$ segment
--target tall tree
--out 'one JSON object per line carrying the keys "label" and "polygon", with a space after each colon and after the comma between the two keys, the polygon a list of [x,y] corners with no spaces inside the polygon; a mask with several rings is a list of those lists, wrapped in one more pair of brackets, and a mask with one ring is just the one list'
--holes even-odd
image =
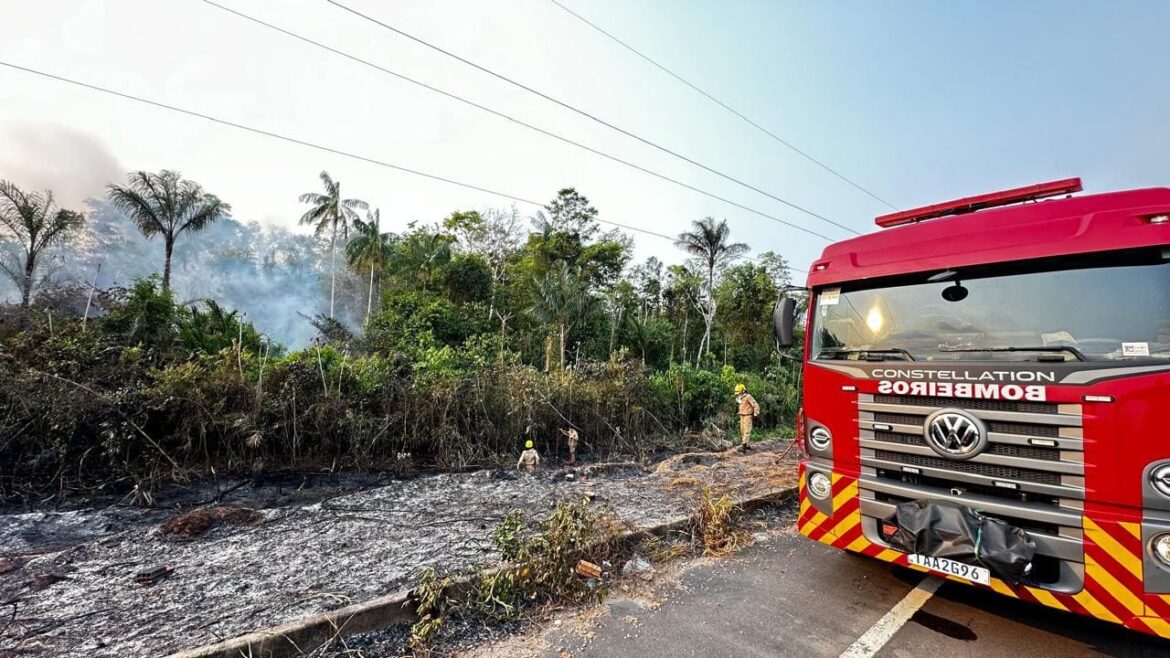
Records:
{"label": "tall tree", "polygon": [[663,264],[655,257],[651,256],[643,264],[632,268],[630,278],[637,291],[642,319],[645,320],[647,314],[658,314],[661,310],[663,299]]}
{"label": "tall tree", "polygon": [[688,348],[692,332],[690,324],[691,309],[701,309],[700,301],[702,293],[702,283],[699,277],[684,265],[676,264],[668,267],[662,296],[664,311],[672,325],[676,328],[676,333],[679,339],[676,344],[672,341],[670,355],[670,362],[675,363],[675,346],[679,348],[679,361],[686,362],[688,358]]}
{"label": "tall tree", "polygon": [[521,218],[515,206],[506,210],[491,209],[483,213],[475,211],[457,211],[444,220],[443,227],[454,234],[460,247],[468,253],[481,256],[488,266],[490,275],[490,293],[488,315],[489,321],[495,314],[498,288],[504,277],[508,260],[519,249],[521,241]]}
{"label": "tall tree", "polygon": [[27,309],[30,303],[39,258],[45,249],[61,241],[84,223],[83,215],[73,211],[57,208],[52,193],[25,192],[9,181],[0,181],[0,228],[16,242],[21,252],[16,263],[0,262],[0,266],[18,287],[21,293],[21,309]]}
{"label": "tall tree", "polygon": [[746,253],[751,248],[745,243],[730,243],[730,230],[725,219],[717,221],[710,217],[692,222],[692,230],[680,234],[675,245],[700,261],[706,273],[703,291],[706,303],[698,307],[705,319],[705,332],[697,353],[697,359],[710,350],[710,338],[717,307],[715,291],[716,285],[716,273],[718,269]]}
{"label": "tall tree", "polygon": [[333,319],[336,284],[336,245],[338,232],[342,233],[343,238],[348,238],[349,225],[359,218],[357,210],[368,210],[368,203],[358,199],[343,199],[340,190],[340,181],[334,181],[326,171],[322,171],[319,176],[324,188],[324,193],[305,193],[298,197],[299,202],[310,204],[311,208],[300,218],[299,223],[303,225],[315,225],[315,232],[318,237],[328,231],[330,235],[330,265],[331,273],[329,318]]}
{"label": "tall tree", "polygon": [[774,346],[770,324],[773,305],[779,297],[779,289],[766,265],[743,262],[725,269],[716,290],[718,310],[717,323],[721,335],[727,339],[732,349],[732,362],[737,368],[762,369],[768,365]]}
{"label": "tall tree", "polygon": [[535,213],[531,219],[535,232],[530,234],[527,247],[533,261],[534,268],[542,274],[546,272],[558,261],[564,261],[583,269],[583,255],[589,242],[599,232],[599,225],[596,219],[598,212],[585,197],[572,188],[566,188],[559,191],[556,197],[542,210]]}
{"label": "tall tree", "polygon": [[140,231],[148,238],[161,234],[164,242],[165,258],[162,284],[164,290],[169,290],[172,266],[172,257],[176,240],[185,231],[197,232],[230,213],[230,205],[204,190],[197,182],[183,178],[178,171],[164,170],[158,173],[140,171],[129,173],[127,186],[109,185],[107,189],[110,201],[136,223]]}
{"label": "tall tree", "polygon": [[453,238],[449,235],[425,226],[404,234],[397,244],[389,264],[390,270],[399,277],[413,284],[421,286],[423,290],[429,290],[432,282],[436,277],[451,261],[451,246]]}
{"label": "tall tree", "polygon": [[589,292],[578,271],[562,261],[555,264],[546,274],[532,277],[532,294],[533,302],[528,311],[533,318],[550,329],[546,342],[545,369],[551,369],[551,342],[554,330],[559,336],[559,366],[562,370],[565,365],[566,341],[568,334],[576,324],[584,320],[596,307],[597,301]]}
{"label": "tall tree", "polygon": [[759,255],[758,260],[760,266],[764,268],[768,275],[772,280],[778,292],[791,285],[791,274],[790,267],[786,258],[772,251],[767,251]]}
{"label": "tall tree", "polygon": [[393,254],[394,235],[380,231],[380,211],[376,209],[371,213],[367,213],[366,222],[359,219],[354,220],[355,236],[346,246],[346,255],[348,264],[355,269],[369,269],[369,283],[367,307],[365,319],[368,323],[372,308],[373,293],[375,282],[375,273],[383,270]]}
{"label": "tall tree", "polygon": [[586,242],[593,238],[599,229],[596,219],[599,211],[592,206],[588,199],[573,188],[565,188],[558,191],[557,196],[543,209],[547,217],[546,221],[556,230],[576,234],[581,242]]}

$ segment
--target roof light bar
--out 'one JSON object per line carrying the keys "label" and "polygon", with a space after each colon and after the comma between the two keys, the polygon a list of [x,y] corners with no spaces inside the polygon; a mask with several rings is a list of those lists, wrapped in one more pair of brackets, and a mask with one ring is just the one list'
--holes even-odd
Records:
{"label": "roof light bar", "polygon": [[878,226],[886,228],[944,216],[973,212],[978,210],[1079,192],[1083,189],[1080,177],[1038,184],[969,197],[909,210],[879,216],[874,220]]}

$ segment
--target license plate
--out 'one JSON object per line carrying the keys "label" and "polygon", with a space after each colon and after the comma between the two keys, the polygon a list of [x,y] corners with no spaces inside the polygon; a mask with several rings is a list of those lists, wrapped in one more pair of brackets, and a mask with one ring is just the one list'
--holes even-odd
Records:
{"label": "license plate", "polygon": [[983,585],[990,586],[990,571],[986,568],[961,563],[950,559],[913,554],[908,556],[909,562],[914,565],[930,569],[934,571]]}

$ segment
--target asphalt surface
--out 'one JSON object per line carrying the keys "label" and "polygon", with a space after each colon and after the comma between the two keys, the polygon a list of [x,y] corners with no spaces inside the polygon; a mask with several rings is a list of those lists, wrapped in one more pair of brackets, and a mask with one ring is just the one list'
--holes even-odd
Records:
{"label": "asphalt surface", "polygon": [[[786,530],[727,559],[699,561],[675,579],[666,579],[647,597],[612,597],[608,609],[590,623],[587,630],[566,627],[547,636],[547,657],[569,656],[576,658],[625,656],[718,656],[759,657],[772,656],[837,657],[916,586],[922,575],[874,560],[837,551]],[[1170,642],[1139,634],[1111,624],[1015,601],[975,587],[945,583],[875,656],[887,658],[990,656],[1170,656]]]}

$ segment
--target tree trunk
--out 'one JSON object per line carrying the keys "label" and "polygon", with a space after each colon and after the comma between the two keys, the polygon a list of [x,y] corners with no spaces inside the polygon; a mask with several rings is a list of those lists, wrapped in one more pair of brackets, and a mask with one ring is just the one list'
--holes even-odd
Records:
{"label": "tree trunk", "polygon": [[560,337],[559,341],[560,353],[559,366],[562,371],[565,369],[565,352],[566,330],[566,326],[562,323],[560,326]]}
{"label": "tree trunk", "polygon": [[331,283],[330,298],[329,317],[331,320],[334,316],[335,289],[336,277],[336,263],[335,252],[337,228],[335,221],[332,228],[331,245]]}
{"label": "tree trunk", "polygon": [[708,263],[707,309],[705,313],[705,332],[696,356],[696,366],[700,364],[703,354],[711,351],[710,339],[715,312],[714,287],[713,288],[714,270],[714,261]]}
{"label": "tree trunk", "polygon": [[622,314],[622,310],[620,307],[614,312],[613,319],[611,326],[611,334],[609,344],[609,355],[612,357],[614,350],[616,338],[616,333],[618,325],[621,321]]}
{"label": "tree trunk", "polygon": [[495,302],[497,283],[497,277],[494,267],[489,280],[489,302],[488,321],[490,322],[495,312]]}
{"label": "tree trunk", "polygon": [[712,298],[705,319],[706,323],[702,346],[703,346],[698,355],[700,359],[703,355],[712,351],[711,338],[713,323],[715,312],[714,302]]}
{"label": "tree trunk", "polygon": [[552,357],[552,343],[553,337],[551,333],[546,335],[545,346],[545,364],[544,371],[547,373],[551,371]]}
{"label": "tree trunk", "polygon": [[375,269],[373,265],[371,265],[371,270],[370,274],[368,298],[367,306],[367,310],[365,318],[365,322],[368,324],[372,308],[372,297],[374,282],[374,275]]}
{"label": "tree trunk", "polygon": [[502,366],[504,362],[504,354],[506,342],[506,331],[507,319],[501,314],[497,314],[501,321],[500,337],[499,360],[500,365]]}
{"label": "tree trunk", "polygon": [[165,256],[163,278],[163,291],[170,291],[170,284],[172,268],[172,257],[174,245],[174,237],[168,236],[165,240]]}
{"label": "tree trunk", "polygon": [[83,318],[82,327],[83,331],[85,330],[89,313],[91,306],[92,300],[100,274],[102,264],[100,261],[96,270],[94,279],[87,297],[87,301]]}
{"label": "tree trunk", "polygon": [[26,260],[24,271],[24,278],[21,287],[21,309],[26,310],[30,306],[31,298],[31,291],[33,284],[33,279],[35,268],[36,255],[30,252]]}

